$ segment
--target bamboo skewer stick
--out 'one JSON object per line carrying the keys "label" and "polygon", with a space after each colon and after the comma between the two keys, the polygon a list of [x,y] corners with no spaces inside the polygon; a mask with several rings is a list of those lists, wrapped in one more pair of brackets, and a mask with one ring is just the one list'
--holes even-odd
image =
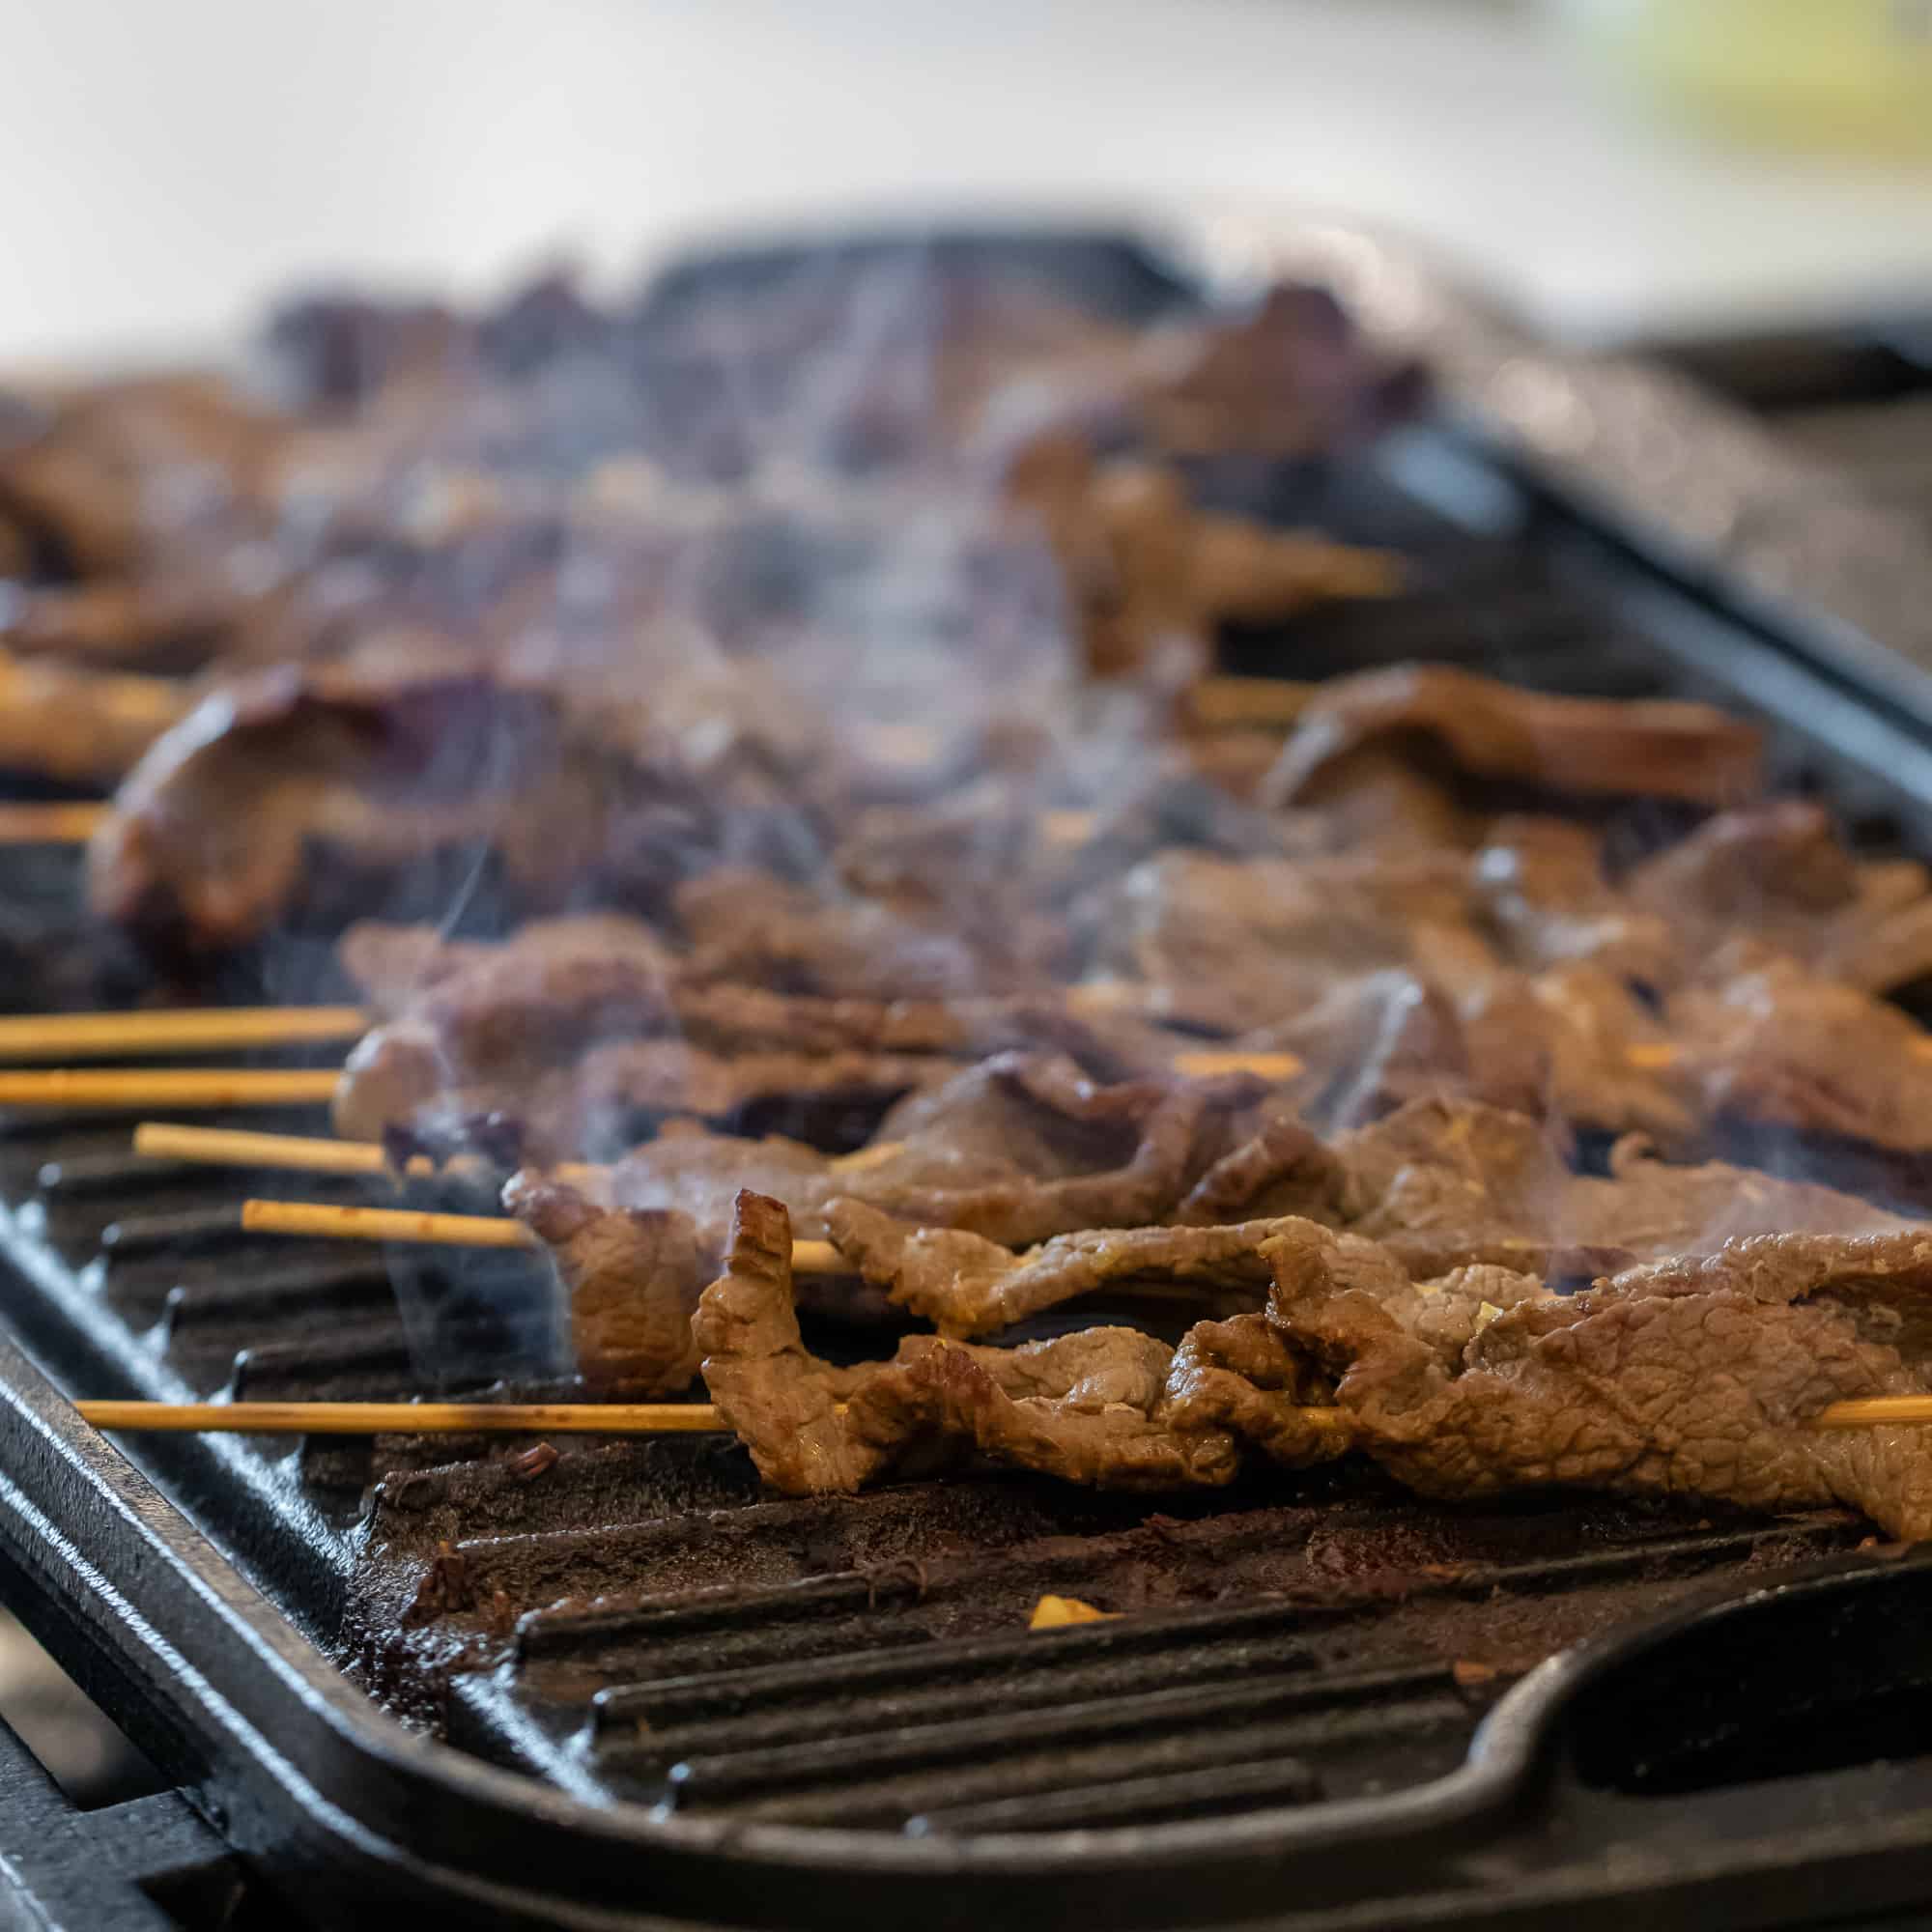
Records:
{"label": "bamboo skewer stick", "polygon": [[718,1409],[711,1404],[493,1404],[377,1402],[256,1402],[170,1404],[160,1402],[99,1400],[74,1404],[82,1417],[98,1430],[171,1433],[314,1434],[318,1435],[513,1433],[621,1435],[719,1432],[727,1429]]}
{"label": "bamboo skewer stick", "polygon": [[332,1041],[358,1037],[372,1023],[371,1015],[358,1007],[182,1009],[0,1017],[0,1060],[34,1061],[100,1054],[151,1055],[183,1050],[213,1051],[238,1047]]}
{"label": "bamboo skewer stick", "polygon": [[1279,729],[1293,726],[1320,689],[1316,684],[1275,678],[1218,675],[1199,680],[1187,694],[1187,706],[1196,724],[1211,726],[1248,726]]}
{"label": "bamboo skewer stick", "polygon": [[[371,1434],[573,1434],[623,1435],[730,1432],[719,1409],[711,1404],[475,1404],[340,1402],[259,1402],[182,1404],[96,1399],[73,1405],[82,1418],[102,1432],[360,1435]],[[1812,1427],[1840,1432],[1886,1425],[1932,1425],[1932,1397],[1901,1397],[1834,1403],[1813,1419]],[[1299,1421],[1326,1434],[1347,1434],[1351,1426],[1346,1410],[1313,1406],[1298,1410]]]}
{"label": "bamboo skewer stick", "polygon": [[[250,1198],[242,1205],[242,1226],[246,1232],[288,1236],[392,1241],[400,1243],[541,1250],[545,1244],[532,1230],[514,1218]],[[797,1272],[809,1274],[850,1274],[858,1271],[828,1240],[800,1239],[793,1242],[792,1264]]]}
{"label": "bamboo skewer stick", "polygon": [[[374,1143],[233,1129],[207,1128],[146,1121],[136,1125],[132,1146],[137,1155],[203,1164],[353,1176],[394,1177],[398,1175],[382,1147]],[[499,1174],[497,1166],[480,1157],[461,1155],[440,1164],[422,1155],[412,1156],[400,1174],[406,1178],[470,1177],[489,1179]],[[584,1163],[561,1163],[548,1171],[574,1184],[599,1179],[604,1170]]]}
{"label": "bamboo skewer stick", "polygon": [[1833,1431],[1844,1431],[1893,1425],[1932,1425],[1932,1396],[1899,1396],[1844,1400],[1830,1405],[1812,1419],[1812,1427]]}
{"label": "bamboo skewer stick", "polygon": [[332,1098],[340,1075],[334,1069],[189,1068],[132,1069],[128,1068],[0,1072],[0,1107],[227,1109],[233,1107],[280,1107],[324,1105]]}
{"label": "bamboo skewer stick", "polygon": [[[93,1426],[105,1432],[360,1435],[380,1433],[646,1435],[728,1432],[719,1408],[709,1404],[507,1404],[319,1402],[170,1403],[99,1399],[75,1403],[76,1411]],[[1840,1431],[1890,1425],[1932,1425],[1932,1395],[1840,1401],[1812,1418],[1812,1427]],[[1307,1406],[1297,1410],[1299,1421],[1325,1434],[1348,1434],[1352,1426],[1347,1410]]]}
{"label": "bamboo skewer stick", "polygon": [[83,801],[60,803],[0,803],[0,844],[10,845],[42,843],[83,843],[92,838],[110,810],[106,804]]}

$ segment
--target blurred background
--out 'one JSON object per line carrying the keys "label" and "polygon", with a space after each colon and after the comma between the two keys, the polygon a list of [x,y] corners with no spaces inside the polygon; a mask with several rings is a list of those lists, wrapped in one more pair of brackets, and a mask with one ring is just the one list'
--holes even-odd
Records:
{"label": "blurred background", "polygon": [[984,0],[971,8],[877,0],[362,0],[264,8],[224,0],[131,8],[120,0],[3,0],[0,14],[0,174],[7,209],[0,356],[17,362],[167,350],[238,330],[273,289],[340,272],[479,294],[557,254],[626,278],[652,248],[709,230],[881,210],[1093,208],[1176,195],[1291,196],[1412,230],[1553,328],[1595,339],[1769,327],[1854,311],[1902,315],[1932,299],[1932,0],[1604,0],[1509,5],[1463,0]]}

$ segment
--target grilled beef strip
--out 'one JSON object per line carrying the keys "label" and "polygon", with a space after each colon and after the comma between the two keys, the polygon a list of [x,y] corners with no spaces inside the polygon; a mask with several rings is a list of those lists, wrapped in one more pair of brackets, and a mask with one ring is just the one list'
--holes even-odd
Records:
{"label": "grilled beef strip", "polygon": [[913,1223],[861,1200],[833,1197],[823,1204],[826,1231],[867,1280],[950,1336],[978,1336],[1108,1289],[1161,1290],[1186,1305],[1211,1297],[1238,1310],[1264,1274],[1258,1249],[1282,1218],[1305,1219],[1371,1240],[1419,1279],[1483,1264],[1575,1280],[1645,1260],[1709,1247],[1737,1235],[1796,1230],[1829,1235],[1911,1231],[1916,1225],[1846,1193],[1719,1163],[1684,1168],[1659,1162],[1634,1138],[1614,1150],[1610,1177],[1576,1175],[1563,1166],[1537,1122],[1477,1104],[1417,1100],[1378,1123],[1324,1144],[1297,1122],[1275,1118],[1208,1170],[1164,1227],[1126,1225],[1064,1234],[1023,1253],[946,1223]]}
{"label": "grilled beef strip", "polygon": [[1267,1270],[1258,1249],[1275,1226],[1267,1220],[1206,1227],[1121,1227],[1060,1235],[1023,1255],[963,1229],[910,1224],[859,1200],[834,1197],[825,1207],[825,1224],[836,1245],[868,1282],[887,1291],[894,1302],[931,1321],[943,1335],[959,1338],[991,1333],[1052,1307],[1115,1287],[1173,1289],[1192,1303],[1211,1297],[1258,1309]]}
{"label": "grilled beef strip", "polygon": [[1516,781],[1572,797],[1643,796],[1711,807],[1735,804],[1759,793],[1761,734],[1754,726],[1704,705],[1674,700],[1616,700],[1549,696],[1508,686],[1453,666],[1396,666],[1334,680],[1323,686],[1301,716],[1264,789],[1271,805],[1319,804],[1325,785],[1346,779],[1347,766],[1366,748],[1419,740],[1459,773],[1477,780]]}
{"label": "grilled beef strip", "polygon": [[[1252,1422],[1288,1461],[1293,1458],[1296,1427],[1277,1414],[1251,1417],[1234,1386],[1243,1367],[1256,1370],[1270,1392],[1303,1391],[1293,1362],[1255,1325],[1200,1331],[1179,1353],[1146,1333],[1121,1328],[1089,1329],[1008,1350],[922,1336],[904,1340],[893,1360],[840,1370],[812,1358],[803,1346],[792,1303],[790,1218],[781,1203],[746,1191],[737,1198],[725,1270],[703,1293],[694,1322],[707,1389],[772,1488],[795,1494],[849,1491],[887,1474],[922,1474],[977,1458],[1078,1483],[1157,1491],[1226,1484],[1237,1469],[1241,1452],[1229,1421]],[[1315,1462],[1334,1453],[1331,1438],[1304,1426],[1302,1461]]]}
{"label": "grilled beef strip", "polygon": [[1626,1270],[1570,1297],[1545,1293],[1534,1278],[1492,1269],[1480,1285],[1458,1285],[1456,1306],[1443,1307],[1449,1286],[1415,1282],[1394,1262],[1369,1275],[1337,1265],[1337,1236],[1307,1224],[1274,1236],[1267,1252],[1274,1275],[1267,1319],[1288,1343],[1335,1378],[1335,1403],[1350,1418],[1356,1443],[1403,1482],[1426,1494],[1463,1499],[1520,1490],[1568,1488],[1706,1496],[1764,1509],[1848,1504],[1901,1540],[1932,1536],[1932,1446],[1922,1430],[1899,1426],[1834,1434],[1806,1426],[1821,1408],[1837,1400],[1932,1389],[1932,1239],[1922,1231],[1858,1236],[1777,1235],[1732,1240],[1707,1256],[1679,1257]]}
{"label": "grilled beef strip", "polygon": [[1634,867],[1623,884],[1626,900],[1670,921],[1687,956],[1701,960],[1719,952],[1742,933],[1863,993],[1881,994],[1932,974],[1932,883],[1923,865],[1912,860],[1860,861],[1845,847],[1829,814],[1815,803],[1787,799],[1719,813],[1680,841]]}
{"label": "grilled beef strip", "polygon": [[1424,853],[1406,860],[1378,854],[1304,861],[1231,861],[1191,852],[1169,852],[1135,868],[1075,909],[1075,919],[1095,933],[1096,966],[1148,988],[1147,1013],[1178,1025],[1233,1035],[1275,1025],[1313,1007],[1341,980],[1411,963],[1420,927],[1463,923],[1471,907],[1465,865],[1459,854]]}
{"label": "grilled beef strip", "polygon": [[1932,1145],[1932,1061],[1920,1051],[1926,1033],[1898,1009],[1792,959],[1743,941],[1727,947],[1705,978],[1671,996],[1664,1013],[1677,1053],[1675,1075],[1694,1093],[1707,1116],[1781,1131],[1830,1137],[1898,1154],[1922,1155]]}
{"label": "grilled beef strip", "polygon": [[[1012,1247],[1072,1229],[1157,1222],[1180,1200],[1219,1141],[1218,1089],[1197,1083],[1092,1083],[1062,1057],[1003,1055],[963,1070],[929,1093],[912,1094],[886,1116],[871,1146],[837,1160],[792,1142],[753,1143],[754,1159],[782,1161],[783,1173],[760,1190],[783,1199],[803,1225],[816,1232],[828,1200],[846,1195],[906,1221],[925,1221]],[[684,1207],[706,1228],[721,1230],[746,1142],[684,1134],[640,1146],[611,1170],[611,1200],[630,1207]]]}
{"label": "grilled beef strip", "polygon": [[604,1208],[563,1181],[528,1174],[516,1176],[504,1190],[504,1206],[543,1239],[555,1268],[569,1313],[578,1370],[588,1382],[646,1395],[675,1393],[691,1384],[698,1359],[690,1321],[713,1264],[691,1217],[672,1209],[645,1210]]}

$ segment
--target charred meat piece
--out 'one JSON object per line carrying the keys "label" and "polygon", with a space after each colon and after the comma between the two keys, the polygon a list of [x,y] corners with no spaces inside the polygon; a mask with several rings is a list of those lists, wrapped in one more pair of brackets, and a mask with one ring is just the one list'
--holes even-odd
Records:
{"label": "charred meat piece", "polygon": [[[726,1270],[703,1293],[695,1324],[708,1391],[772,1488],[795,1494],[853,1490],[884,1473],[923,1473],[977,1457],[1074,1482],[1156,1491],[1227,1483],[1238,1467],[1239,1449],[1230,1433],[1202,1421],[1182,1429],[1161,1417],[1173,1351],[1153,1338],[1129,1329],[1092,1329],[1009,1350],[976,1348],[927,1337],[910,1338],[892,1361],[839,1371],[805,1351],[792,1304],[790,1220],[781,1203],[745,1191],[737,1199]],[[1198,1412],[1208,1399],[1190,1388]]]}
{"label": "charred meat piece", "polygon": [[1289,1344],[1335,1378],[1335,1404],[1350,1417],[1357,1445],[1422,1493],[1462,1498],[1548,1487],[1709,1496],[1754,1508],[1856,1507],[1901,1540],[1932,1535],[1932,1440],[1912,1427],[1832,1434],[1807,1425],[1832,1401],[1932,1389],[1926,1312],[1932,1286],[1932,1242],[1923,1232],[1866,1236],[1771,1236],[1729,1242],[1713,1254],[1633,1268],[1571,1297],[1545,1294],[1531,1277],[1493,1275],[1479,1288],[1458,1285],[1457,1301],[1478,1293],[1477,1321],[1444,1321],[1441,1291],[1388,1270],[1369,1282],[1335,1265],[1334,1237],[1310,1228],[1277,1236],[1268,1251],[1275,1277],[1267,1318]]}
{"label": "charred meat piece", "polygon": [[540,1176],[519,1175],[505,1190],[503,1205],[545,1241],[566,1298],[580,1374],[596,1385],[620,1385],[640,1395],[673,1393],[690,1385],[698,1360],[690,1321],[711,1267],[692,1218],[676,1211],[602,1208],[566,1183]]}
{"label": "charred meat piece", "polygon": [[1064,428],[1037,438],[1015,453],[1003,481],[1006,502],[1044,535],[1057,559],[1082,638],[1087,668],[1102,677],[1143,668],[1164,650],[1186,647],[1205,668],[1215,628],[1224,621],[1272,622],[1322,602],[1391,595],[1401,585],[1400,566],[1392,555],[1344,545],[1312,533],[1275,530],[1241,518],[1196,511],[1179,471],[1141,460],[1097,463],[1084,437]]}
{"label": "charred meat piece", "polygon": [[1754,727],[1704,705],[1671,700],[1624,701],[1550,696],[1516,689],[1449,666],[1409,666],[1362,673],[1326,684],[1303,714],[1268,781],[1267,796],[1275,804],[1320,804],[1322,788],[1365,749],[1418,740],[1468,779],[1523,782],[1560,795],[1675,798],[1708,807],[1734,804],[1760,789],[1760,736]]}

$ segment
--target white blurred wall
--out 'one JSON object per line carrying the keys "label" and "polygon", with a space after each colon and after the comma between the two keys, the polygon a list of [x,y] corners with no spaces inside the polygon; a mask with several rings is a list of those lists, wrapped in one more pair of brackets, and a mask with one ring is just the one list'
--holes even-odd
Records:
{"label": "white blurred wall", "polygon": [[1932,183],[1923,177],[1711,154],[1621,113],[1530,19],[1507,9],[1382,0],[0,0],[0,359],[46,358],[205,340],[241,324],[276,285],[340,270],[480,288],[558,248],[627,270],[648,247],[710,224],[862,209],[1121,200],[1151,193],[1282,193],[1355,209],[1418,229],[1561,326],[1599,333],[1825,305],[1843,292],[1932,291]]}

